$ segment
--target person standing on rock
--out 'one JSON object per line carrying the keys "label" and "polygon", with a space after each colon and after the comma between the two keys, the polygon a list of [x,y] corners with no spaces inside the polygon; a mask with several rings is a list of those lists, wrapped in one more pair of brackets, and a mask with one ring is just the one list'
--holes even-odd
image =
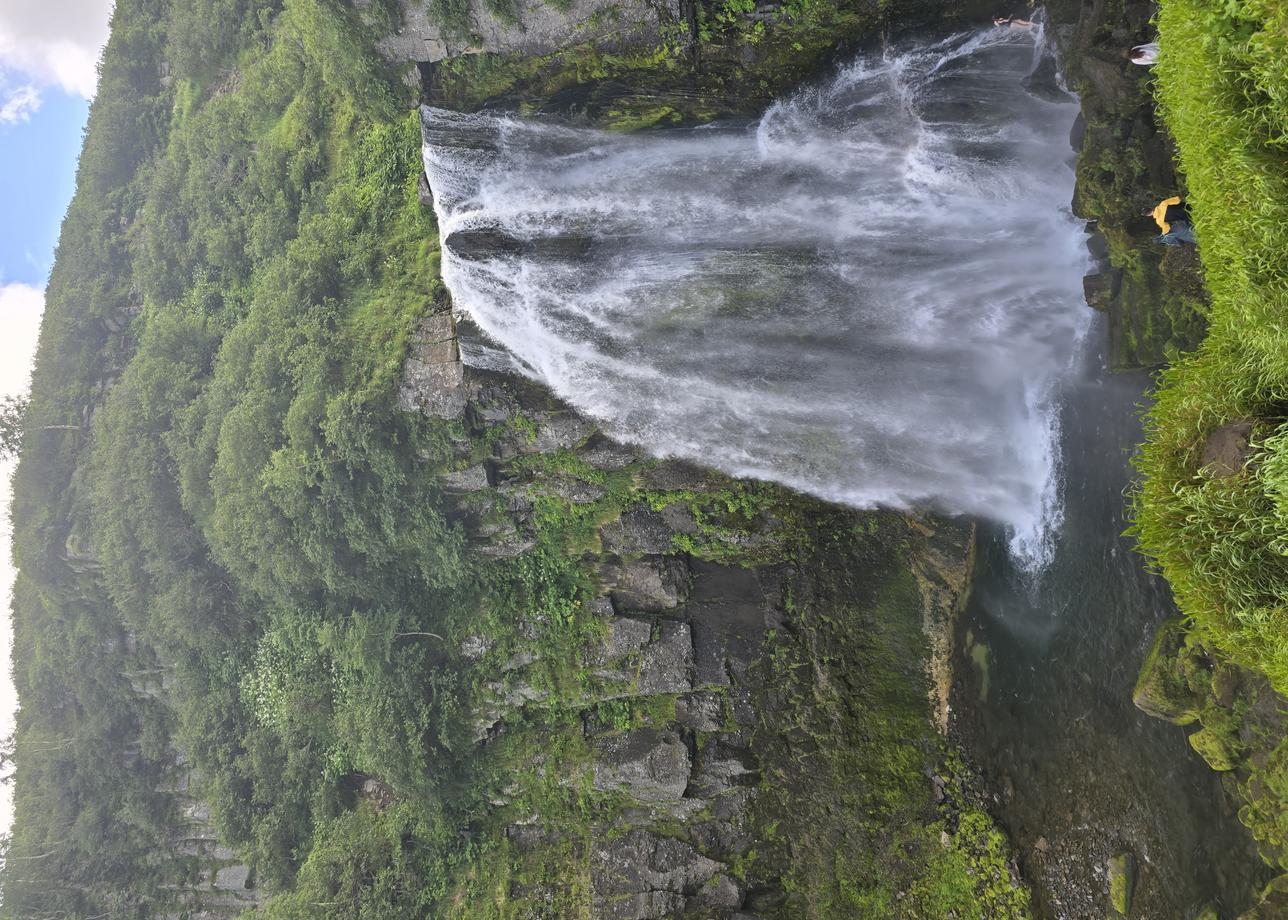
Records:
{"label": "person standing on rock", "polygon": [[1197,244],[1190,220],[1188,208],[1179,196],[1173,196],[1159,202],[1154,208],[1146,211],[1155,221],[1161,232],[1156,241],[1166,245],[1179,245],[1183,243]]}

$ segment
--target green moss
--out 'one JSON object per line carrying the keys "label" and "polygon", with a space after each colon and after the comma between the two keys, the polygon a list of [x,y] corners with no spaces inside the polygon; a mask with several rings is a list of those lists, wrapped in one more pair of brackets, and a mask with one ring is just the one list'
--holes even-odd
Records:
{"label": "green moss", "polygon": [[[915,579],[898,561],[903,551],[916,552],[918,536],[886,515],[873,526],[837,528],[796,564],[811,574],[792,584],[792,629],[776,634],[761,665],[764,686],[779,716],[757,741],[765,766],[757,822],[761,860],[751,868],[748,881],[755,883],[763,872],[781,876],[789,897],[783,916],[917,918],[1003,918],[1028,916],[1028,892],[1010,876],[1010,845],[969,792],[964,765],[947,750],[931,726],[924,674],[919,664],[927,654]],[[943,777],[944,799],[936,806],[927,773]]]}
{"label": "green moss", "polygon": [[1110,858],[1108,866],[1109,874],[1109,899],[1111,908],[1117,916],[1124,917],[1129,915],[1135,883],[1135,866],[1133,856],[1129,853],[1120,853]]}
{"label": "green moss", "polygon": [[1238,745],[1227,733],[1205,727],[1189,735],[1188,740],[1191,748],[1197,752],[1214,771],[1229,771],[1239,765],[1240,753]]}
{"label": "green moss", "polygon": [[1196,659],[1186,644],[1186,632],[1183,622],[1172,618],[1159,626],[1141,669],[1133,694],[1133,702],[1144,712],[1180,725],[1190,724],[1198,719],[1203,696],[1194,687]]}

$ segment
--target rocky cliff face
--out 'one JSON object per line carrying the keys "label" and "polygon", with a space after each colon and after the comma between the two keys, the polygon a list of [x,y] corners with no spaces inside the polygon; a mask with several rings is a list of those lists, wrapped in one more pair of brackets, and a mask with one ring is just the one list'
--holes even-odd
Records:
{"label": "rocky cliff face", "polygon": [[380,52],[392,61],[428,64],[464,54],[497,53],[538,57],[577,43],[610,50],[659,44],[668,28],[683,21],[680,0],[573,0],[565,4],[550,4],[537,0],[520,0],[504,15],[497,14],[497,5],[475,0],[468,2],[461,21],[454,26],[432,10],[429,4],[412,0],[399,0],[402,26],[379,42]]}
{"label": "rocky cliff face", "polygon": [[[792,916],[791,881],[800,853],[781,852],[781,830],[802,820],[793,807],[827,809],[843,824],[871,821],[837,783],[854,783],[873,796],[892,775],[838,777],[834,757],[890,756],[904,744],[920,752],[896,782],[913,784],[912,800],[929,826],[962,806],[947,802],[930,718],[941,700],[942,674],[927,680],[936,660],[946,664],[952,615],[968,582],[974,531],[966,524],[830,508],[773,487],[743,484],[684,463],[657,459],[603,437],[592,423],[529,382],[462,365],[452,313],[440,307],[423,318],[406,365],[400,405],[458,426],[458,463],[440,481],[477,552],[515,559],[538,543],[542,515],[574,514],[588,521],[585,543],[574,548],[596,574],[591,637],[576,650],[571,683],[551,683],[538,621],[517,625],[525,641],[499,658],[488,635],[469,635],[458,651],[484,671],[470,726],[481,759],[502,759],[514,744],[537,749],[531,772],[500,785],[484,823],[512,855],[507,898],[538,916],[569,911],[568,891],[581,889],[590,916],[626,920],[686,916],[741,918]],[[598,803],[577,823],[551,804],[550,788],[589,796]],[[854,738],[893,717],[911,727],[907,738]],[[858,664],[897,634],[911,657]],[[552,726],[548,714],[571,709],[581,714],[571,740]],[[825,820],[812,829],[823,845],[833,830]],[[893,604],[886,587],[892,578],[904,586]],[[1006,871],[989,883],[1015,886]]]}

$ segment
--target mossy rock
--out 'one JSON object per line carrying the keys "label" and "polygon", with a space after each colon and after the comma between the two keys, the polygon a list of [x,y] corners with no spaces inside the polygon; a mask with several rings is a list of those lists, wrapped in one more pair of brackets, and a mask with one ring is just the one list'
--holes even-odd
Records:
{"label": "mossy rock", "polygon": [[1258,904],[1250,910],[1241,915],[1237,920],[1286,920],[1288,916],[1288,873],[1277,877],[1267,884],[1263,890]]}
{"label": "mossy rock", "polygon": [[1204,727],[1189,736],[1189,742],[1191,746],[1213,770],[1220,772],[1232,770],[1238,766],[1242,759],[1241,747],[1235,738],[1221,731],[1208,727]]}
{"label": "mossy rock", "polygon": [[1195,663],[1191,652],[1186,643],[1186,629],[1181,619],[1170,619],[1160,625],[1141,669],[1133,695],[1133,701],[1137,708],[1150,715],[1180,725],[1190,724],[1197,720],[1203,703],[1202,694],[1195,689],[1190,678]]}
{"label": "mossy rock", "polygon": [[1136,878],[1136,869],[1134,856],[1128,851],[1111,857],[1108,864],[1109,880],[1109,896],[1111,911],[1110,918],[1125,917],[1129,915]]}
{"label": "mossy rock", "polygon": [[1221,920],[1220,916],[1216,908],[1212,904],[1207,904],[1195,915],[1194,920]]}

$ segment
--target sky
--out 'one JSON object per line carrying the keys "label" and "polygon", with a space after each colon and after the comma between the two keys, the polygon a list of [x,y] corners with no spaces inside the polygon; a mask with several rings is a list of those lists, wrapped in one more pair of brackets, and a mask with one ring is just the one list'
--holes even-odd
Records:
{"label": "sky", "polygon": [[[74,189],[75,169],[89,106],[97,85],[97,62],[107,37],[112,0],[0,0],[0,397],[26,391],[44,302],[44,291],[61,222]],[[8,518],[12,464],[0,464],[0,665],[0,737],[12,732],[16,698],[11,679],[9,653],[13,639],[8,603],[13,583]],[[0,833],[7,833],[12,823],[12,787],[0,785]]]}

